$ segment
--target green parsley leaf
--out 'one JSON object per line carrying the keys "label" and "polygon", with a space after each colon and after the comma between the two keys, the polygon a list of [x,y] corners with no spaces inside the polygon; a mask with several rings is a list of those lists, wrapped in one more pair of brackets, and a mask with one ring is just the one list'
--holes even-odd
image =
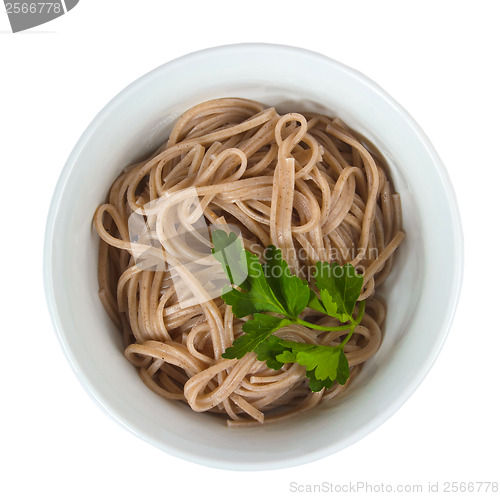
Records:
{"label": "green parsley leaf", "polygon": [[337,371],[337,375],[336,380],[339,384],[344,385],[349,377],[349,364],[343,348],[341,348],[341,353],[339,359],[339,363]]}
{"label": "green parsley leaf", "polygon": [[316,285],[320,291],[321,297],[328,314],[340,319],[342,323],[351,320],[355,305],[360,295],[363,283],[363,277],[357,274],[355,269],[350,263],[342,266],[336,263],[329,264],[325,262],[317,262],[315,278]]}
{"label": "green parsley leaf", "polygon": [[284,349],[282,345],[283,340],[271,334],[268,338],[260,343],[254,350],[257,354],[258,360],[262,361],[266,361],[266,366],[272,369],[277,370],[282,368],[284,364],[276,359],[276,356],[283,353]]}
{"label": "green parsley leaf", "polygon": [[253,351],[261,343],[269,337],[272,332],[291,323],[289,320],[276,317],[266,314],[255,314],[253,319],[246,322],[243,326],[244,334],[235,340],[232,347],[227,348],[222,355],[223,358],[241,358],[247,353]]}
{"label": "green parsley leaf", "polygon": [[259,261],[258,257],[250,252],[246,251],[246,256],[248,268],[248,277],[246,282],[249,288],[248,292],[239,291],[234,289],[222,295],[223,300],[228,304],[232,306],[232,311],[236,317],[241,318],[249,315],[267,311],[276,312],[286,316],[287,313],[280,301],[277,299],[268,283],[263,271],[263,268]]}
{"label": "green parsley leaf", "polygon": [[340,351],[339,347],[326,346],[287,341],[283,344],[291,351],[286,351],[282,354],[277,356],[276,359],[285,363],[291,363],[296,362],[302,365],[306,366],[306,370],[310,371],[314,370],[316,378],[322,380],[328,378],[335,381],[339,361]]}
{"label": "green parsley leaf", "polygon": [[[317,262],[315,279],[319,294],[309,287],[307,282],[291,274],[287,264],[282,258],[281,251],[272,245],[265,252],[266,263],[261,265],[257,256],[243,249],[243,245],[234,232],[215,231],[212,236],[214,257],[222,264],[231,283],[241,289],[226,287],[221,296],[238,318],[253,315],[243,326],[244,334],[236,339],[223,354],[224,358],[241,358],[250,351],[256,351],[258,360],[265,361],[269,368],[279,370],[286,363],[297,363],[305,367],[310,389],[316,391],[332,387],[335,381],[344,385],[349,377],[349,366],[344,347],[363,318],[365,302],[360,302],[356,320],[353,315],[363,284],[363,278],[350,263],[343,266],[333,263]],[[334,346],[317,345],[284,340],[272,335],[275,330],[293,323],[321,331],[348,331],[341,344]],[[339,326],[327,327],[303,320],[297,316],[307,307],[334,317],[347,324]],[[245,281],[238,284],[236,279],[245,272],[249,273]],[[262,312],[272,312],[281,316],[270,315]]]}
{"label": "green parsley leaf", "polygon": [[263,268],[265,276],[274,293],[286,309],[289,316],[296,317],[302,312],[308,303],[309,299],[309,289],[307,281],[303,280],[296,276],[291,274],[287,262],[282,259],[281,251],[271,244],[266,250],[265,255],[266,262]]}
{"label": "green parsley leaf", "polygon": [[323,289],[320,291],[321,299],[322,303],[325,308],[325,312],[329,315],[336,318],[341,322],[347,322],[350,316],[345,313],[338,313],[338,307],[337,302],[333,300],[333,298],[328,289]]}
{"label": "green parsley leaf", "polygon": [[342,346],[327,346],[304,343],[300,343],[289,341],[283,341],[281,345],[287,349],[281,354],[276,356],[276,360],[285,363],[298,363],[306,367],[308,373],[308,377],[320,381],[331,381],[332,385],[335,380],[344,385],[349,375],[349,365]]}
{"label": "green parsley leaf", "polygon": [[329,379],[320,380],[316,378],[314,371],[306,371],[306,375],[309,379],[309,386],[312,392],[318,392],[325,388],[327,389],[333,386],[334,381]]}
{"label": "green parsley leaf", "polygon": [[324,306],[321,301],[320,301],[316,292],[311,289],[310,288],[310,292],[309,301],[307,307],[318,311],[322,313],[326,313],[326,310]]}
{"label": "green parsley leaf", "polygon": [[248,272],[247,260],[244,248],[241,241],[234,232],[227,233],[221,230],[215,230],[212,234],[212,240],[213,246],[212,253],[214,257],[222,266],[230,282],[244,289],[250,289],[246,283]]}

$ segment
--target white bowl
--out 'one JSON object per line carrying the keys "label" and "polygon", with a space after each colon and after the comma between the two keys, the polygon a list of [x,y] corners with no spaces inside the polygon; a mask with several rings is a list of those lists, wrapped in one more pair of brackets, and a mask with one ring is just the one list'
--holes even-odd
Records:
{"label": "white bowl", "polygon": [[[458,300],[463,267],[463,244],[458,210],[453,190],[444,167],[427,138],[408,113],[378,86],[358,72],[319,54],[291,47],[260,44],[245,44],[213,48],[188,55],[163,65],[131,84],[110,102],[91,123],[71,153],[57,185],[47,222],[44,267],[46,294],[55,329],[72,368],[89,394],[112,418],[144,440],[181,458],[219,468],[247,470],[280,468],[308,462],[340,450],[368,434],[395,412],[412,394],[431,367],[447,335]],[[401,194],[406,240],[398,252],[394,269],[384,288],[389,309],[382,346],[341,398],[282,423],[244,429],[228,429],[223,422],[209,415],[192,412],[186,405],[162,399],[144,386],[136,370],[122,355],[121,337],[105,313],[98,296],[97,267],[98,237],[91,228],[92,216],[121,169],[152,150],[167,137],[172,124],[183,111],[201,101],[224,96],[238,96],[254,99],[283,110],[317,109],[338,117],[372,141],[387,158],[396,189]]]}

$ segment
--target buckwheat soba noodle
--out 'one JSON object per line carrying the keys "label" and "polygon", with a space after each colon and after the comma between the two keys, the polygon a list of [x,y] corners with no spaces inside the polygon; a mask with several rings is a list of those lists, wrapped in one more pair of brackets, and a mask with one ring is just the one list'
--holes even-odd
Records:
{"label": "buckwheat soba noodle", "polygon": [[[106,202],[95,212],[94,225],[101,239],[98,265],[99,295],[109,316],[123,333],[126,358],[137,367],[144,384],[163,398],[187,403],[194,411],[220,414],[230,426],[244,426],[279,421],[337,397],[350,384],[362,366],[379,348],[387,307],[375,290],[389,276],[394,252],[403,239],[400,198],[391,185],[381,155],[339,119],[313,113],[290,113],[283,115],[254,101],[236,98],[222,98],[201,103],[185,112],[177,121],[166,143],[144,161],[126,167],[111,187]],[[296,363],[286,364],[279,370],[270,369],[251,352],[240,359],[221,358],[222,354],[242,332],[243,319],[236,318],[220,296],[207,297],[206,289],[189,272],[189,263],[197,255],[191,238],[179,236],[200,220],[219,229],[232,225],[240,229],[245,248],[262,257],[264,249],[271,244],[281,249],[292,273],[307,277],[307,269],[319,261],[353,264],[364,277],[360,300],[366,300],[366,312],[344,349],[351,370],[347,383],[314,393],[309,389],[304,367]],[[348,332],[322,332],[295,324],[276,330],[276,336],[293,341],[336,346]],[[190,303],[180,299],[172,273],[157,261],[174,260],[185,267],[178,272],[192,292]],[[149,243],[131,231],[131,218],[145,219],[148,206]],[[300,317],[322,325],[339,325],[335,319],[307,308]]]}

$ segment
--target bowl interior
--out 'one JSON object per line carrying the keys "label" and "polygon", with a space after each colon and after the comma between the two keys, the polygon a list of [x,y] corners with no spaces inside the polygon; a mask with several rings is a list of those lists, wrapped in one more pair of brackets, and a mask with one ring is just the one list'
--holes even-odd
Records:
{"label": "bowl interior", "polygon": [[[461,272],[460,228],[452,190],[435,152],[411,118],[376,85],[351,69],[311,52],[279,46],[239,45],[198,52],[164,65],[129,86],[96,117],[75,148],[63,172],[55,194],[47,226],[45,272],[47,296],[54,323],[66,354],[82,383],[100,406],[127,428],[158,447],[189,460],[223,468],[246,469],[277,468],[310,461],[340,449],[364,436],[391,415],[411,394],[432,364],[446,335],[457,298]],[[91,227],[94,211],[123,167],[146,155],[167,138],[173,122],[189,107],[204,100],[226,96],[236,96],[254,99],[276,107],[280,112],[314,110],[339,117],[370,140],[385,155],[396,190],[401,194],[404,226],[407,236],[397,255],[392,274],[381,289],[388,302],[388,314],[382,346],[342,397],[317,409],[278,424],[249,429],[228,429],[223,421],[210,415],[195,413],[182,404],[160,398],[143,385],[134,367],[123,357],[121,337],[105,313],[98,297],[97,270],[98,237]]]}

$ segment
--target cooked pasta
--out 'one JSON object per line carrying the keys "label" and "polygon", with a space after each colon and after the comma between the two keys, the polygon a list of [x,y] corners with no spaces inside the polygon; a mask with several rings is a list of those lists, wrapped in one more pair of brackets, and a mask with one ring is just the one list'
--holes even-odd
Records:
{"label": "cooked pasta", "polygon": [[[245,426],[279,421],[333,399],[350,384],[362,366],[379,348],[387,307],[375,290],[389,275],[395,250],[404,238],[400,200],[387,175],[383,159],[375,149],[338,119],[312,113],[280,113],[257,102],[236,98],[222,98],[198,104],[180,116],[166,142],[148,159],[125,167],[108,192],[107,202],[97,208],[93,222],[101,239],[98,266],[99,295],[110,318],[123,331],[125,357],[136,366],[145,385],[163,398],[185,402],[195,411],[219,414],[232,426]],[[194,194],[205,222],[214,226],[234,225],[241,231],[245,248],[261,256],[270,243],[281,249],[292,273],[308,277],[307,269],[319,261],[353,264],[365,277],[360,299],[366,300],[366,314],[345,347],[350,369],[349,382],[311,393],[303,366],[293,363],[272,371],[251,352],[240,359],[225,359],[220,356],[242,332],[243,320],[236,318],[220,296],[207,297],[207,290],[186,270],[180,272],[195,297],[190,304],[180,301],[171,273],[157,261],[189,262],[196,256],[191,245],[176,239],[172,211],[180,223],[188,222],[193,210],[182,211],[182,207]],[[334,346],[339,344],[347,332],[322,332],[295,324],[277,330],[275,335],[288,340]],[[143,217],[146,205],[162,204],[154,210],[155,242],[143,245],[129,233],[131,214]],[[321,325],[338,325],[335,319],[306,308],[302,317]],[[147,249],[155,262],[141,256]]]}

